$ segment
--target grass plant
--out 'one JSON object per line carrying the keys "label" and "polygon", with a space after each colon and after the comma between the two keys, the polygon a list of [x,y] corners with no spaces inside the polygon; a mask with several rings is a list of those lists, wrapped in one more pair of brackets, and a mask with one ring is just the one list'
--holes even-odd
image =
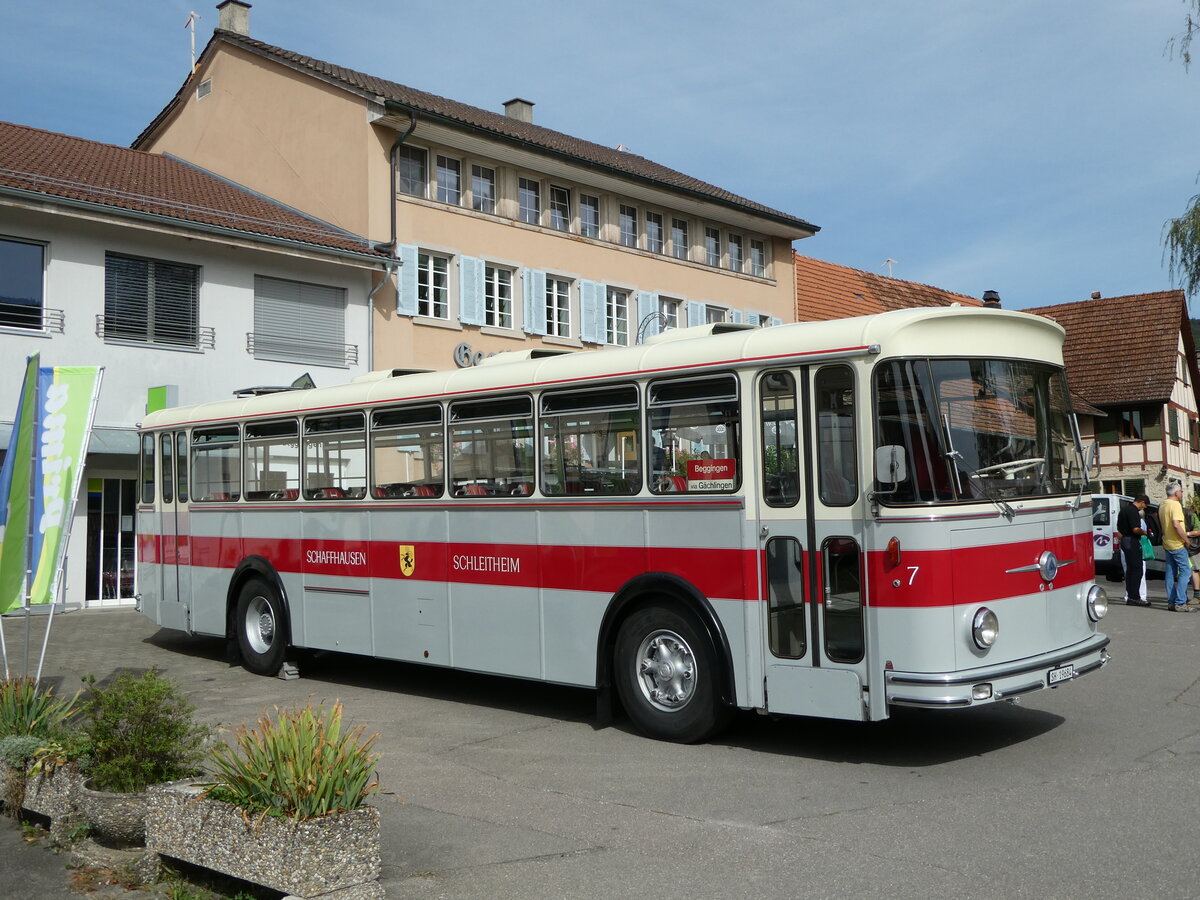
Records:
{"label": "grass plant", "polygon": [[50,689],[42,689],[32,678],[20,677],[0,681],[0,735],[50,735],[61,729],[77,710],[79,693],[69,698],[59,697]]}
{"label": "grass plant", "polygon": [[299,710],[275,710],[275,718],[264,712],[253,729],[243,725],[234,730],[234,742],[215,745],[211,752],[216,771],[207,796],[235,805],[250,815],[305,819],[358,808],[380,787],[371,777],[380,756],[371,749],[379,733],[362,740],[364,725],[342,731],[343,704],[335,702],[330,710],[310,704]]}

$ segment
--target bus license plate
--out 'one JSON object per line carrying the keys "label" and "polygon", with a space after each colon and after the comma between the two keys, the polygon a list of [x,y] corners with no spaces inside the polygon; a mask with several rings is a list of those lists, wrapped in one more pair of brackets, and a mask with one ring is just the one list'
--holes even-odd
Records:
{"label": "bus license plate", "polygon": [[1048,676],[1048,685],[1053,686],[1060,683],[1068,681],[1075,677],[1075,668],[1072,663],[1049,670]]}

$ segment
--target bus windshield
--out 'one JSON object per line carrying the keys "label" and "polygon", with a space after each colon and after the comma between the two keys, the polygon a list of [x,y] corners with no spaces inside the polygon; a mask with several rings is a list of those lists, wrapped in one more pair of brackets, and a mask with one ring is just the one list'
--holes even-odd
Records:
{"label": "bus windshield", "polygon": [[887,482],[887,473],[877,473],[876,491],[880,501],[894,503],[1000,500],[1077,492],[1082,485],[1082,463],[1071,420],[1069,399],[1063,370],[1048,364],[1022,360],[976,359],[895,360],[883,363],[875,370],[876,446],[900,448],[905,465],[899,481]]}

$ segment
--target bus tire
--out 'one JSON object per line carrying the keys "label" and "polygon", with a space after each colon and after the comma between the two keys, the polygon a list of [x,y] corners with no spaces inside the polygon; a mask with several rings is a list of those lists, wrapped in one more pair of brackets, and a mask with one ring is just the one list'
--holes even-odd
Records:
{"label": "bus tire", "polygon": [[718,688],[720,669],[718,658],[706,633],[692,616],[672,605],[652,605],[635,610],[621,623],[615,643],[613,677],[624,708],[635,726],[646,735],[663,740],[685,743],[698,742],[712,735],[726,722],[729,711],[720,700]]}
{"label": "bus tire", "polygon": [[234,622],[237,643],[244,667],[255,674],[275,675],[283,664],[288,645],[288,623],[281,599],[277,590],[265,580],[254,576],[243,585],[239,593]]}

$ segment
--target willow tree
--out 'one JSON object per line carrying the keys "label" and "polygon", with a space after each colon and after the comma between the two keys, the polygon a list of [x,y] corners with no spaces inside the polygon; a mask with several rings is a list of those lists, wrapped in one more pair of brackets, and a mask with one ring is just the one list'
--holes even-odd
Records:
{"label": "willow tree", "polygon": [[[1164,224],[1163,235],[1171,280],[1178,280],[1190,295],[1200,288],[1200,193],[1192,197],[1185,212],[1178,218],[1170,219]],[[1183,0],[1187,7],[1184,30],[1168,42],[1167,49],[1170,54],[1179,56],[1186,70],[1190,68],[1191,59],[1190,46],[1193,38],[1200,29],[1200,0]]]}

